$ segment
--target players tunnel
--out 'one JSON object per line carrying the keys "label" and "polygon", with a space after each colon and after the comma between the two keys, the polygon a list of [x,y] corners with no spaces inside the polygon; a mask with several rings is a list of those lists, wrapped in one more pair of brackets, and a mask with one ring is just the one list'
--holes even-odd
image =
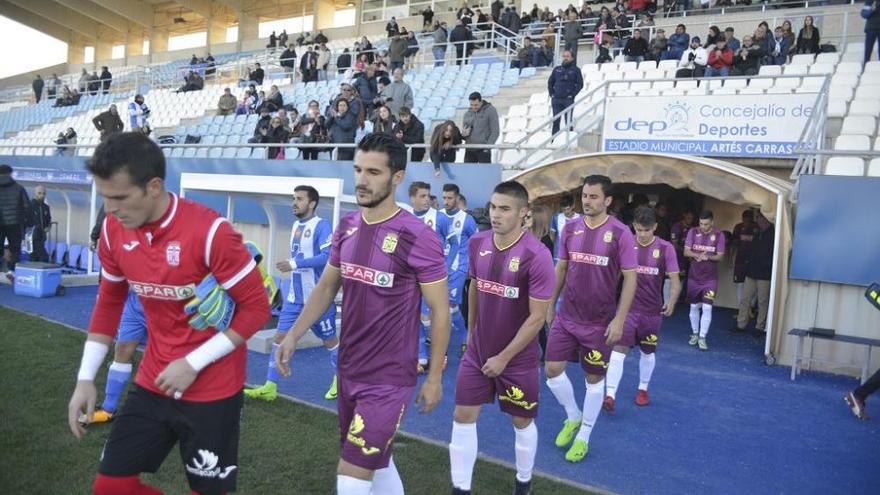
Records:
{"label": "players tunnel", "polygon": [[[655,196],[676,196],[697,201],[702,209],[711,209],[714,214],[716,227],[724,231],[732,231],[735,224],[739,222],[743,209],[758,208],[776,227],[769,303],[764,350],[764,356],[768,363],[774,363],[782,348],[785,335],[783,322],[788,282],[789,259],[792,245],[791,208],[788,198],[792,188],[791,183],[734,163],[702,157],[659,154],[608,153],[604,152],[579,155],[541,165],[515,175],[512,179],[519,181],[530,191],[533,201],[554,206],[562,193],[579,192],[584,177],[591,174],[608,175],[616,185],[615,190],[624,194],[636,191]],[[719,292],[716,304],[722,307],[737,308],[737,299],[731,258],[726,257],[719,265]],[[727,331],[728,324],[719,322],[715,332]],[[578,203],[580,194],[575,194]]]}

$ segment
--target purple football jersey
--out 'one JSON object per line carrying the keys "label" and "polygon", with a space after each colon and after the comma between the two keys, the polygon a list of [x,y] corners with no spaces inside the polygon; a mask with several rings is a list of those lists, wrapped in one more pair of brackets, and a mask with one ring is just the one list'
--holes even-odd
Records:
{"label": "purple football jersey", "polygon": [[[481,366],[490,358],[501,352],[514,338],[522,325],[530,315],[529,299],[548,300],[555,286],[555,271],[550,251],[529,232],[524,232],[516,242],[502,251],[495,245],[492,230],[487,230],[474,235],[469,242],[469,277],[477,283],[477,316],[472,343],[468,350]],[[508,368],[537,367],[539,357],[537,336],[524,350],[509,362]]]}
{"label": "purple football jersey", "polygon": [[608,325],[616,314],[618,288],[622,270],[636,270],[635,238],[629,229],[618,219],[608,216],[606,221],[594,228],[587,226],[587,216],[580,221],[568,222],[563,230],[563,243],[559,253],[559,260],[566,260],[568,264],[562,302],[559,313],[564,318],[576,323],[590,325]]}
{"label": "purple football jersey", "polygon": [[[685,247],[690,248],[695,254],[704,253],[711,255],[722,254],[725,250],[725,236],[720,230],[713,228],[709,233],[705,234],[701,231],[700,227],[694,227],[688,231],[687,237],[685,243]],[[688,276],[688,280],[697,283],[706,283],[712,281],[717,281],[718,277],[717,261],[704,261],[698,262],[691,258],[690,261],[690,270]]]}
{"label": "purple football jersey", "polygon": [[645,246],[637,242],[636,251],[638,265],[637,272],[637,289],[630,312],[649,315],[658,315],[662,312],[663,300],[663,284],[667,274],[680,272],[675,251],[671,243],[656,236],[651,243]]}
{"label": "purple football jersey", "polygon": [[420,285],[442,281],[447,275],[443,252],[437,235],[421,220],[402,209],[387,219],[371,224],[363,219],[361,212],[350,213],[341,219],[333,236],[329,263],[341,271],[343,292],[342,321],[338,361],[338,375],[363,383],[412,386],[416,383],[421,292]]}

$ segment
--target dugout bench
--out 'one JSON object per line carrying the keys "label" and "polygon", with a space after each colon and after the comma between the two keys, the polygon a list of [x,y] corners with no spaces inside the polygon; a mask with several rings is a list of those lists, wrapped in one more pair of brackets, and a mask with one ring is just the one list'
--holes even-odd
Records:
{"label": "dugout bench", "polygon": [[870,375],[869,368],[871,361],[872,347],[876,346],[880,346],[880,339],[843,335],[837,334],[829,335],[826,333],[818,333],[810,329],[805,329],[793,328],[787,334],[797,338],[796,348],[791,371],[791,380],[794,381],[797,375],[799,375],[802,369],[802,363],[819,362],[829,364],[837,364],[832,361],[818,359],[813,357],[813,346],[811,348],[809,357],[803,357],[804,347],[804,342],[807,338],[828,340],[838,342],[848,343],[865,346],[865,358],[862,367],[860,383],[864,383]]}

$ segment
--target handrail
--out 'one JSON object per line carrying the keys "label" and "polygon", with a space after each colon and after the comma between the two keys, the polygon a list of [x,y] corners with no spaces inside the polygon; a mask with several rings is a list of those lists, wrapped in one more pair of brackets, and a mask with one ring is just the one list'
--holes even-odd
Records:
{"label": "handrail", "polygon": [[[810,117],[798,140],[798,149],[810,148],[816,151],[822,150],[824,143],[824,133],[827,114],[828,93],[830,87],[831,75],[826,75],[818,96],[812,108]],[[801,175],[807,173],[815,173],[816,167],[818,160],[818,156],[809,154],[799,153],[800,155],[792,172],[791,178],[796,179]]]}

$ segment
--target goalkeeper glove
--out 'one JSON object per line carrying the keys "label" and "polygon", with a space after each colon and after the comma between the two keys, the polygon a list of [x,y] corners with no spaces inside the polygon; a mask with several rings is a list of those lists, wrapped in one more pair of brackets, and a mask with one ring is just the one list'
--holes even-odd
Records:
{"label": "goalkeeper glove", "polygon": [[269,301],[270,305],[274,304],[278,292],[278,288],[274,278],[269,273],[266,265],[262,263],[264,256],[258,247],[252,241],[245,241],[245,245],[255,261],[259,270],[261,279]]}
{"label": "goalkeeper glove", "polygon": [[196,287],[196,295],[185,307],[186,314],[194,315],[189,321],[190,326],[197,330],[203,330],[209,327],[213,327],[220,332],[227,329],[233,317],[235,306],[234,301],[218,283],[214,276],[210,274]]}

